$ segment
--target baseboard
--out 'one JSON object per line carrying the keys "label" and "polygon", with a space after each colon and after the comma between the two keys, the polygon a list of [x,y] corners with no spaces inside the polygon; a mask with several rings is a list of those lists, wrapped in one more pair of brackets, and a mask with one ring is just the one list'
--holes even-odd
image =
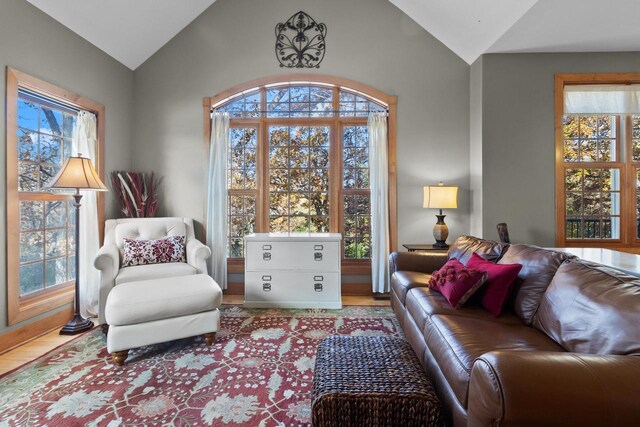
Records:
{"label": "baseboard", "polygon": [[[369,296],[373,295],[372,290],[371,283],[343,283],[342,285],[341,294],[344,296]],[[244,295],[244,283],[229,283],[224,293],[228,295]]]}
{"label": "baseboard", "polygon": [[70,306],[49,316],[19,328],[13,330],[0,336],[0,354],[5,353],[17,347],[33,340],[52,331],[61,327],[73,317],[73,307]]}

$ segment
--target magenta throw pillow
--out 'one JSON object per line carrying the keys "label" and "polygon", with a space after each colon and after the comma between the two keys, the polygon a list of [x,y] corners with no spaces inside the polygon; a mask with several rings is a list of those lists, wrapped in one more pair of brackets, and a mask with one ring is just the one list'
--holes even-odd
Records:
{"label": "magenta throw pillow", "polygon": [[149,264],[179,262],[186,262],[185,245],[185,236],[174,236],[155,240],[135,240],[124,238],[123,259],[123,267]]}
{"label": "magenta throw pillow", "polygon": [[467,267],[476,269],[487,273],[488,277],[481,302],[483,307],[496,317],[502,313],[505,304],[508,299],[516,279],[522,267],[522,264],[496,264],[486,260],[474,253],[467,263]]}
{"label": "magenta throw pillow", "polygon": [[453,308],[458,309],[483,285],[487,278],[487,273],[471,268],[466,267],[456,259],[454,258],[448,261],[440,270],[434,271],[429,282],[429,287],[439,291],[446,298]]}

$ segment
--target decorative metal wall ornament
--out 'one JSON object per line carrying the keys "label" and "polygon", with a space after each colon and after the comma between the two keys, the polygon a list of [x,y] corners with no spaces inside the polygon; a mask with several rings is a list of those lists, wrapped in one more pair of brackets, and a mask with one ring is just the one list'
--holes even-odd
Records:
{"label": "decorative metal wall ornament", "polygon": [[292,68],[318,68],[325,55],[325,39],[327,32],[326,24],[319,24],[305,12],[301,11],[293,15],[284,23],[278,23],[275,28],[276,39],[275,52],[281,67]]}

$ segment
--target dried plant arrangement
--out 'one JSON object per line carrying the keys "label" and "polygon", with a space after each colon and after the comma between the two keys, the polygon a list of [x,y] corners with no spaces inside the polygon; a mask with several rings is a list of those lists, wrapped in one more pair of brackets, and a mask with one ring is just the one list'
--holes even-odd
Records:
{"label": "dried plant arrangement", "polygon": [[120,212],[123,217],[132,218],[155,217],[157,213],[158,205],[158,189],[161,182],[161,178],[156,177],[154,173],[149,174],[142,172],[120,171],[114,171],[110,173],[111,181],[111,186],[117,200]]}

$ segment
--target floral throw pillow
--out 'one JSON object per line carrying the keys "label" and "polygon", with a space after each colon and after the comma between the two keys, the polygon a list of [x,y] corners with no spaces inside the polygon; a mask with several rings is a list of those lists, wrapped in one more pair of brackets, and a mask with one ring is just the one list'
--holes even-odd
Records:
{"label": "floral throw pillow", "polygon": [[124,238],[123,259],[123,267],[149,264],[179,262],[186,262],[185,245],[185,236],[174,236],[156,240],[136,240]]}

